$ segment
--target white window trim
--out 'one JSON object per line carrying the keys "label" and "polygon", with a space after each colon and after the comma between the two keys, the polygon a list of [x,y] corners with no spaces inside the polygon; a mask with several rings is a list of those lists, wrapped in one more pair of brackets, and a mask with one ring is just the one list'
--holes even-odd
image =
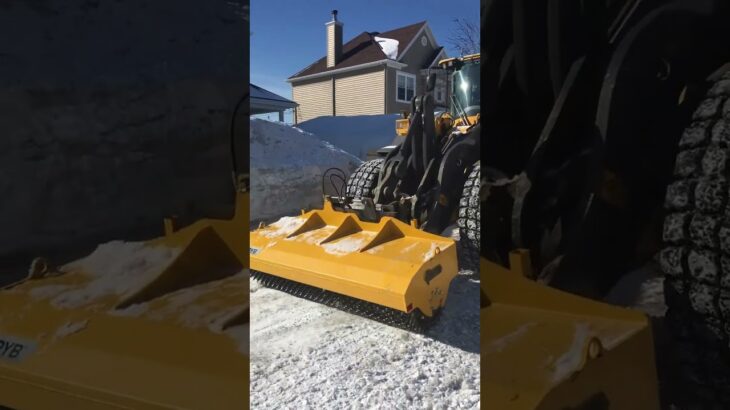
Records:
{"label": "white window trim", "polygon": [[413,79],[414,89],[414,97],[416,94],[417,83],[417,79],[416,75],[406,72],[400,71],[396,71],[395,92],[395,98],[396,102],[405,103],[409,103],[412,101],[408,100],[402,100],[398,98],[398,76],[402,76]]}

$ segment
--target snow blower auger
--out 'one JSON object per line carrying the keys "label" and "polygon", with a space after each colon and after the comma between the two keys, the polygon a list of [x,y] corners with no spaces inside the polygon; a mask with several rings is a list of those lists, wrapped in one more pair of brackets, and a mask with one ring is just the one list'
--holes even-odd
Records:
{"label": "snow blower auger", "polygon": [[103,245],[87,258],[58,270],[36,259],[27,278],[0,291],[0,407],[23,409],[242,409],[248,406],[248,368],[249,275],[245,271],[248,267],[248,193],[238,193],[235,217],[231,220],[201,220],[176,232],[168,220],[165,236],[142,244],[134,252],[141,257],[114,267],[117,251],[104,254]]}
{"label": "snow blower auger", "polygon": [[530,272],[529,254],[525,251],[515,251],[510,254],[509,270],[482,258],[481,349],[481,373],[482,377],[481,402],[483,408],[504,410],[593,409],[659,409],[658,385],[654,361],[654,348],[651,328],[647,317],[641,313],[600,303],[546,287],[529,280]]}
{"label": "snow blower auger", "polygon": [[298,217],[287,217],[251,232],[251,274],[264,285],[406,329],[416,331],[425,331],[446,302],[449,285],[459,271],[455,240],[438,235],[459,219],[466,230],[461,239],[478,250],[479,138],[479,55],[444,61],[454,72],[454,96],[452,109],[461,117],[455,121],[446,114],[434,119],[432,92],[436,77],[427,79],[427,94],[413,98],[408,132],[400,144],[382,150],[386,157],[363,163],[345,183],[345,174],[338,175],[344,184],[335,196],[325,196],[323,209],[304,212]]}

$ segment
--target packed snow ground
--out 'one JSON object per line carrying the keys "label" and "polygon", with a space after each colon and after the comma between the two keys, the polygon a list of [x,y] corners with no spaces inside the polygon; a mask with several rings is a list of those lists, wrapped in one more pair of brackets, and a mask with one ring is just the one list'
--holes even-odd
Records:
{"label": "packed snow ground", "polygon": [[[251,118],[250,123],[250,179],[251,183],[250,206],[251,220],[259,220],[294,214],[298,214],[301,209],[321,208],[323,202],[322,191],[322,176],[329,167],[339,168],[348,176],[362,162],[355,157],[310,133],[281,123]],[[333,193],[331,185],[327,181],[326,188],[329,194]]]}
{"label": "packed snow ground", "polygon": [[309,132],[339,148],[344,150],[363,160],[367,160],[367,153],[392,144],[396,137],[395,124],[400,115],[396,114],[387,114],[385,115],[338,116],[323,116],[299,123],[296,127]]}
{"label": "packed snow ground", "polygon": [[[425,335],[419,335],[261,286],[258,282],[251,280],[251,409],[296,408],[331,408],[466,409],[479,408],[480,379],[479,338],[479,278],[470,271],[461,271],[451,284],[447,304],[439,319]],[[451,226],[444,234],[458,237],[458,230]]]}

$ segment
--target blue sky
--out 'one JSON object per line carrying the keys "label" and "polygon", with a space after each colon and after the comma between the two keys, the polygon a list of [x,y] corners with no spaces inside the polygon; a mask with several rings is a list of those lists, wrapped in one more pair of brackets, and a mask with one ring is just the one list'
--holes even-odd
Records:
{"label": "blue sky", "polygon": [[287,98],[291,98],[291,86],[284,80],[325,55],[325,23],[330,21],[331,10],[338,9],[338,19],[344,23],[343,38],[345,42],[364,31],[375,31],[382,32],[426,20],[440,46],[445,46],[448,56],[454,56],[458,54],[449,48],[448,40],[454,27],[453,19],[460,18],[471,20],[475,25],[479,23],[479,0],[368,0],[364,1],[342,0],[251,0],[251,11],[250,26],[251,61],[250,81],[255,84]]}

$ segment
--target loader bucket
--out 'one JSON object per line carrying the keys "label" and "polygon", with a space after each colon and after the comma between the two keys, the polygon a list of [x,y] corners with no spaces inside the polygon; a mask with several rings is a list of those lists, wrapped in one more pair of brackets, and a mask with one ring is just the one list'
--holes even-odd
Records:
{"label": "loader bucket", "polygon": [[523,251],[510,254],[511,271],[482,258],[481,265],[481,284],[487,304],[481,310],[481,373],[482,381],[481,400],[483,408],[508,410],[537,409],[659,409],[658,388],[651,329],[647,318],[641,313],[589,300],[540,285],[525,278],[519,267],[528,266],[529,258]]}
{"label": "loader bucket", "polygon": [[391,217],[382,217],[378,223],[361,221],[356,214],[336,211],[328,200],[322,209],[307,212],[298,217],[285,217],[270,225],[251,232],[251,267],[253,276],[260,272],[298,284],[303,284],[315,289],[321,289],[407,314],[418,310],[428,318],[445,305],[449,284],[458,272],[455,244],[453,240],[424,232]]}
{"label": "loader bucket", "polygon": [[201,220],[175,233],[169,228],[164,237],[140,244],[132,252],[133,257],[120,266],[109,261],[120,255],[102,245],[88,257],[56,271],[46,271],[0,289],[0,407],[39,409],[242,409],[248,406],[248,356],[249,280],[246,248],[248,244],[248,194],[237,194],[236,216],[231,220]]}

